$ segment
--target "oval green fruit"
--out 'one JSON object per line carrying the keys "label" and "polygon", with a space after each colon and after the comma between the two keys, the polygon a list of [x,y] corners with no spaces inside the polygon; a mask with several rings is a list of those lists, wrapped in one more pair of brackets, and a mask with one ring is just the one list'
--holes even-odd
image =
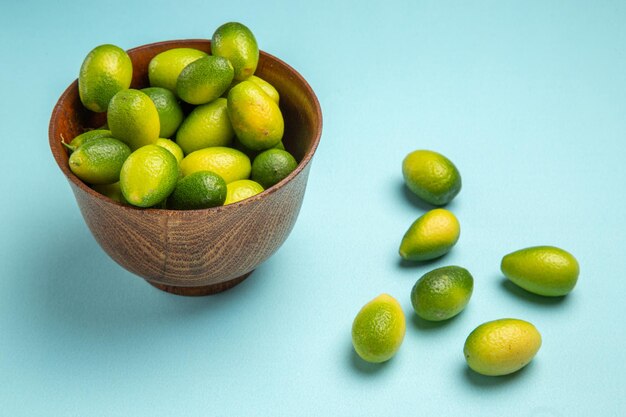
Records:
{"label": "oval green fruit", "polygon": [[127,143],[133,151],[145,145],[154,144],[159,137],[160,129],[160,124],[159,115],[155,105],[148,95],[138,90],[132,89],[119,91],[111,100],[107,116],[108,125],[113,137]]}
{"label": "oval green fruit", "polygon": [[421,318],[431,321],[439,321],[446,320],[455,316],[461,312],[467,305],[473,292],[473,278],[469,271],[464,268],[457,266],[448,266],[435,269],[423,275],[416,283],[411,292],[411,300],[414,310]]}
{"label": "oval green fruit", "polygon": [[235,133],[240,142],[249,149],[259,151],[274,147],[281,141],[284,131],[284,120],[280,109],[277,104],[254,83],[247,81],[243,81],[235,86],[229,91],[227,102],[228,113]]}
{"label": "oval green fruit", "polygon": [[294,157],[288,151],[279,149],[269,149],[258,154],[253,160],[251,172],[251,178],[260,184],[266,189],[276,184],[286,178],[289,174],[295,170],[298,164]]}
{"label": "oval green fruit", "polygon": [[252,75],[246,80],[252,82],[258,86],[278,105],[280,97],[278,91],[269,83],[263,79],[254,75]]}
{"label": "oval green fruit", "polygon": [[403,238],[399,249],[399,253],[402,258],[412,261],[422,261],[434,259],[448,253],[457,242],[460,235],[460,225],[454,214],[447,210],[443,209],[435,209],[426,213],[417,219],[410,227],[405,234]]}
{"label": "oval green fruit", "polygon": [[101,194],[113,200],[122,204],[128,204],[121,191],[120,185],[119,181],[111,184],[106,184],[92,185],[91,188]]}
{"label": "oval green fruit", "polygon": [[446,157],[436,152],[425,150],[417,150],[407,155],[403,161],[402,168],[403,176],[406,184],[409,189],[423,200],[434,205],[444,205],[450,202],[460,191],[462,186],[462,182],[460,174],[455,165]]}
{"label": "oval green fruit", "polygon": [[150,87],[140,90],[150,98],[155,105],[159,116],[160,128],[159,137],[164,138],[168,138],[172,137],[182,122],[184,117],[183,111],[174,93],[167,89],[160,87]]}
{"label": "oval green fruit", "polygon": [[244,80],[253,75],[257,67],[259,58],[259,48],[255,37],[249,28],[242,24],[237,22],[230,22],[222,25],[215,31],[212,37],[211,49],[213,55],[223,57],[229,60],[232,64],[234,68],[234,80]]}
{"label": "oval green fruit", "polygon": [[233,78],[233,65],[225,58],[217,56],[206,56],[195,61],[185,67],[181,72],[177,80],[176,91],[179,97],[187,103],[197,105],[209,103],[219,97],[227,90],[231,83]]}
{"label": "oval green fruit", "polygon": [[361,358],[367,362],[378,363],[386,361],[392,358],[400,348],[405,334],[406,326],[405,316],[400,305],[396,299],[387,294],[382,294],[369,302],[361,309],[353,321],[352,330],[352,341],[354,349]]}
{"label": "oval green fruit", "polygon": [[74,151],[83,144],[94,140],[106,137],[112,137],[110,130],[104,129],[95,129],[83,133],[77,136],[68,144],[63,143],[64,146],[72,152]]}
{"label": "oval green fruit", "polygon": [[81,102],[88,109],[95,112],[106,112],[111,99],[117,92],[129,88],[132,78],[133,69],[131,60],[127,53],[123,50],[115,45],[105,44],[97,47],[90,51],[84,60],[80,69],[78,81],[79,94]]}
{"label": "oval green fruit", "polygon": [[575,257],[565,250],[551,246],[537,246],[523,249],[513,252],[503,257],[501,264],[501,270],[508,279],[525,290],[542,296],[562,296],[568,294],[576,285],[579,274],[579,265]]}
{"label": "oval green fruit", "polygon": [[219,98],[209,103],[198,106],[187,116],[181,125],[176,135],[176,141],[186,155],[200,149],[217,146],[226,146],[230,144],[234,136],[234,132],[227,111],[227,100],[223,98]]}
{"label": "oval green fruit", "polygon": [[517,319],[501,319],[481,324],[467,338],[463,349],[465,358],[470,368],[480,374],[490,376],[497,376],[510,374],[517,371],[527,365],[534,357],[540,348],[542,343],[541,335],[531,323]]}
{"label": "oval green fruit", "polygon": [[69,165],[72,172],[80,179],[89,184],[110,184],[118,181],[120,176],[120,171],[125,161],[131,152],[128,146],[119,140],[112,138],[104,137],[84,143],[75,151],[71,155],[69,159]]}
{"label": "oval green fruit", "polygon": [[175,93],[177,81],[180,74],[185,67],[198,59],[208,56],[205,52],[192,48],[173,48],[160,53],[153,57],[150,62],[148,68],[148,73],[150,86],[155,87],[160,87],[165,88]]}
{"label": "oval green fruit", "polygon": [[264,189],[261,185],[256,182],[251,180],[244,179],[231,182],[232,183],[227,184],[227,192],[225,201],[224,205],[232,204],[243,200],[251,197],[260,193],[264,191]]}
{"label": "oval green fruit", "polygon": [[225,180],[227,184],[234,181],[248,178],[251,171],[251,164],[249,159],[246,155],[239,151],[228,147],[210,147],[195,151],[189,154],[181,161],[180,166],[183,176],[186,176],[198,171],[211,171],[219,175]]}
{"label": "oval green fruit", "polygon": [[223,205],[226,198],[227,190],[226,182],[217,174],[209,171],[197,171],[179,180],[174,190],[167,200],[167,204],[168,208],[179,210],[192,210],[209,208]]}
{"label": "oval green fruit", "polygon": [[162,202],[169,196],[176,186],[179,175],[177,160],[171,152],[158,145],[146,145],[133,152],[125,161],[120,172],[120,187],[124,197],[130,204],[140,207],[150,207]]}
{"label": "oval green fruit", "polygon": [[175,156],[178,163],[180,163],[184,157],[184,154],[181,148],[176,143],[169,139],[163,138],[158,138],[154,145],[160,146],[166,149]]}

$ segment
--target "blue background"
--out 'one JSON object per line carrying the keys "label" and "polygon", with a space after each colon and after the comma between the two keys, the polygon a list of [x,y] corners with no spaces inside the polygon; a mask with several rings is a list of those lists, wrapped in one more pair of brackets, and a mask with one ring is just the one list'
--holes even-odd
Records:
{"label": "blue background", "polygon": [[[112,0],[104,2],[5,2],[0,6],[2,98],[0,102],[1,171],[0,240],[0,414],[10,416],[249,416],[505,415],[514,417],[619,416],[626,415],[625,236],[626,127],[626,1],[339,2],[239,1],[131,2]],[[261,48],[287,61],[308,80],[320,99],[325,118],[321,144],[315,157],[304,203],[297,225],[283,247],[237,288],[209,298],[184,298],[160,292],[112,262],[93,240],[80,215],[67,182],[53,160],[46,141],[50,111],[63,90],[76,76],[84,56],[99,43],[114,43],[126,49],[164,39],[209,38],[217,26],[232,19],[246,23],[255,33]],[[398,243],[412,221],[430,208],[405,193],[400,168],[404,155],[417,148],[437,150],[453,160],[463,175],[463,191],[449,206],[463,225],[460,242],[449,255],[427,265],[403,265],[397,253]],[[468,371],[461,352],[466,335],[481,322],[511,316],[533,322],[543,334],[543,347],[529,367],[511,376],[490,379]],[[564,299],[535,297],[507,284],[499,271],[500,257],[516,249],[537,244],[557,245],[573,253],[582,265],[578,287]],[[407,334],[397,357],[382,366],[367,365],[352,353],[350,323],[362,305],[384,291],[399,299],[407,316]],[[428,270],[451,263],[467,267],[475,276],[475,291],[469,306],[460,316],[441,325],[417,320],[408,298],[414,282]]]}

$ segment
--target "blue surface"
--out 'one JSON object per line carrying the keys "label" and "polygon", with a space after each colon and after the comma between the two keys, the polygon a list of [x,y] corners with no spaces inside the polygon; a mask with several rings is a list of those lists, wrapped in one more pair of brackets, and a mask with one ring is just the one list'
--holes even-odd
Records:
{"label": "blue surface", "polygon": [[[0,7],[2,88],[0,135],[3,139],[0,239],[0,415],[7,416],[351,416],[408,415],[465,416],[504,415],[513,417],[622,416],[626,414],[625,314],[626,180],[626,3],[622,1],[574,2],[553,1],[413,2],[305,2],[275,2],[162,2],[5,2]],[[318,94],[326,120],[299,221],[283,247],[240,286],[214,297],[191,299],[161,293],[118,266],[101,251],[84,224],[65,179],[51,157],[46,139],[50,110],[65,87],[76,77],[84,55],[99,43],[113,43],[126,48],[160,40],[210,37],[216,27],[229,20],[243,21],[255,32],[261,48],[285,60],[303,74]],[[401,238],[411,222],[429,208],[405,194],[399,166],[406,153],[419,148],[438,150],[454,161],[463,175],[463,191],[449,206],[463,225],[460,242],[449,255],[424,266],[403,266],[396,252]],[[480,322],[512,316],[533,322],[543,334],[544,345],[531,365],[511,377],[485,378],[468,371],[461,352],[465,338]],[[531,296],[506,284],[498,269],[501,257],[510,251],[537,244],[557,245],[571,251],[581,263],[580,283],[568,297],[555,300]],[[407,316],[407,334],[397,357],[379,367],[365,364],[351,351],[350,323],[362,305],[384,291],[398,298]],[[416,320],[408,297],[415,281],[426,271],[449,263],[467,267],[475,276],[475,291],[467,310],[449,322],[435,325]]]}

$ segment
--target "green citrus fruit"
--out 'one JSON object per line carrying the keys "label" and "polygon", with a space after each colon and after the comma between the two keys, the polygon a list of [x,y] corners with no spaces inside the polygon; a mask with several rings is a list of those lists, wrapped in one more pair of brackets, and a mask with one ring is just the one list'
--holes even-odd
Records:
{"label": "green citrus fruit", "polygon": [[250,29],[238,22],[229,22],[219,27],[213,34],[211,47],[213,55],[223,57],[229,60],[232,64],[234,68],[234,80],[244,80],[254,74],[259,61],[259,50],[256,39]]}
{"label": "green citrus fruit", "polygon": [[179,180],[174,190],[167,200],[167,207],[172,209],[185,210],[204,209],[223,205],[226,198],[227,190],[226,182],[217,174],[209,171],[197,171]]}
{"label": "green citrus fruit", "polygon": [[275,149],[269,149],[257,155],[252,163],[251,178],[260,184],[266,189],[276,184],[288,176],[297,166],[297,162],[291,154],[285,150]]}
{"label": "green citrus fruit", "polygon": [[101,138],[83,144],[71,154],[69,161],[69,165],[72,172],[79,178],[85,182],[91,184],[109,184],[119,181],[121,167],[131,152],[128,146],[119,140],[111,138]]}
{"label": "green citrus fruit", "polygon": [[223,147],[210,147],[195,151],[189,154],[181,161],[180,166],[183,176],[186,176],[198,171],[211,171],[219,175],[225,180],[227,184],[234,181],[248,178],[251,170],[251,164],[249,158],[241,152],[231,148]]}
{"label": "green citrus fruit", "polygon": [[422,199],[427,202],[434,205],[444,205],[448,203],[460,192],[462,184],[460,173],[454,164],[446,157],[436,152],[425,150],[417,150],[407,155],[403,161],[402,168],[403,176],[406,184],[410,190]]}
{"label": "green citrus fruit", "polygon": [[155,143],[155,145],[160,146],[166,149],[172,153],[175,157],[178,163],[180,163],[184,157],[182,149],[176,143],[169,139],[159,138]]}
{"label": "green citrus fruit", "polygon": [[159,116],[160,128],[159,137],[164,138],[168,138],[172,137],[182,122],[184,117],[183,111],[173,92],[161,87],[149,87],[141,90],[144,93],[150,97],[156,108]]}
{"label": "green citrus fruit", "polygon": [[106,129],[94,129],[96,130],[91,130],[78,135],[68,144],[63,141],[63,145],[72,152],[74,151],[84,143],[101,138],[106,137],[113,137],[110,131]]}
{"label": "green citrus fruit", "polygon": [[261,185],[256,182],[251,180],[244,179],[231,182],[232,183],[227,184],[227,190],[226,199],[224,205],[235,203],[253,196],[258,194],[264,191],[264,189]]}
{"label": "green citrus fruit", "polygon": [[352,330],[352,342],[355,350],[360,357],[367,362],[378,363],[386,361],[392,358],[400,348],[404,337],[406,328],[405,317],[401,307],[397,300],[386,294],[382,294],[369,302],[361,309],[353,321]]}
{"label": "green citrus fruit", "polygon": [[402,258],[412,261],[423,261],[437,258],[449,252],[459,239],[460,233],[460,225],[456,217],[450,211],[443,209],[435,209],[426,213],[417,219],[410,227],[405,234],[402,240],[399,251]]}
{"label": "green citrus fruit", "polygon": [[111,100],[107,116],[108,125],[113,137],[127,143],[133,151],[143,146],[150,144],[154,144],[159,137],[160,127],[159,115],[155,105],[148,95],[138,90],[132,89],[119,91]]}
{"label": "green citrus fruit", "polygon": [[176,86],[178,77],[185,67],[196,60],[208,56],[205,52],[192,48],[175,48],[164,51],[153,57],[149,64],[148,71],[150,86],[155,87],[162,87],[176,93]]}
{"label": "green citrus fruit", "polygon": [[84,60],[81,67],[78,80],[79,94],[81,101],[86,108],[95,112],[106,112],[111,99],[117,92],[129,88],[132,78],[133,69],[131,60],[127,53],[123,50],[115,45],[105,44],[97,47],[90,51]]}
{"label": "green citrus fruit", "polygon": [[258,151],[268,149],[277,145],[283,137],[284,129],[284,120],[280,108],[263,90],[254,83],[249,81],[243,81],[232,88],[228,94],[228,113],[235,133],[243,145],[250,149]]}
{"label": "green citrus fruit", "polygon": [[540,348],[542,343],[541,335],[532,324],[522,320],[514,319],[501,319],[481,324],[467,338],[463,349],[466,361],[471,369],[478,373],[489,376],[495,376],[506,375],[517,371],[527,365],[534,357]]}
{"label": "green citrus fruit", "polygon": [[446,266],[431,271],[425,274],[417,281],[412,290],[411,295],[411,301],[415,312],[423,319],[433,321],[439,321],[446,320],[457,315],[465,308],[469,301],[473,291],[473,276],[465,269],[458,266]]}
{"label": "green citrus fruit", "polygon": [[165,148],[155,145],[146,145],[133,152],[124,163],[120,175],[120,187],[125,199],[131,204],[140,207],[150,207],[160,203],[168,197],[175,188],[179,176],[178,165],[175,157]]}
{"label": "green citrus fruit", "polygon": [[231,143],[234,133],[227,111],[227,101],[223,98],[218,98],[210,103],[198,106],[187,116],[181,125],[176,135],[176,141],[186,155],[200,149],[217,146],[225,146]]}
{"label": "green citrus fruit", "polygon": [[227,90],[231,83],[233,78],[233,65],[225,58],[217,56],[206,56],[195,61],[186,66],[181,72],[177,80],[176,91],[178,96],[187,103],[197,105],[209,103],[219,97]]}
{"label": "green citrus fruit", "polygon": [[279,104],[279,99],[280,97],[278,91],[269,83],[263,79],[255,75],[252,75],[246,80],[252,82],[258,86],[277,104]]}
{"label": "green citrus fruit", "polygon": [[501,269],[504,275],[511,281],[527,291],[544,296],[562,296],[568,294],[576,285],[579,274],[579,264],[573,255],[562,249],[550,246],[537,246],[518,250],[503,257],[501,264]]}
{"label": "green citrus fruit", "polygon": [[111,184],[106,184],[92,185],[91,188],[103,195],[109,198],[122,204],[128,204],[121,191],[120,183],[119,181]]}

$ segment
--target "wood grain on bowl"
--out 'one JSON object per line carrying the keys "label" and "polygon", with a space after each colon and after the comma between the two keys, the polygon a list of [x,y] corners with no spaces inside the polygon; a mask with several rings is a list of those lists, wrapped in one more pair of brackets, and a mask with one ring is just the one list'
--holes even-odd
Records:
{"label": "wood grain on bowl", "polygon": [[[201,210],[180,211],[157,209],[143,209],[121,205],[94,191],[72,174],[68,166],[68,155],[61,143],[62,139],[68,141],[85,130],[102,126],[106,118],[105,114],[96,114],[84,109],[78,95],[77,82],[72,83],[62,95],[53,111],[49,128],[49,141],[53,156],[68,180],[84,219],[96,240],[109,256],[126,269],[140,276],[162,290],[183,295],[205,295],[225,290],[239,283],[281,246],[294,226],[303,200],[312,158],[319,143],[322,126],[321,110],[315,94],[307,83],[297,72],[282,61],[262,51],[256,74],[274,85],[281,95],[281,108],[285,121],[284,145],[299,161],[298,167],[280,183],[253,197],[231,205]],[[162,51],[177,47],[193,47],[210,53],[210,40],[181,40],[163,42],[142,46],[128,51],[134,66],[132,88],[148,87],[147,67],[151,58]]]}

